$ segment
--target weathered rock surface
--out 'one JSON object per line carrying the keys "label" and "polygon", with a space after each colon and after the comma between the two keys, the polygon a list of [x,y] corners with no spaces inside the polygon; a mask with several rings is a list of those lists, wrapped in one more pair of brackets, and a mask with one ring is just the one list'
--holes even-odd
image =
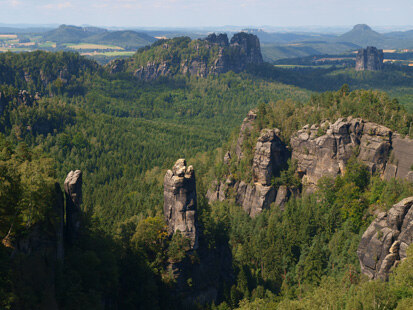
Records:
{"label": "weathered rock surface", "polygon": [[364,233],[357,251],[361,267],[362,272],[372,279],[381,278],[387,280],[392,269],[398,262],[406,257],[406,250],[409,245],[413,243],[413,197],[409,197],[396,204],[387,212],[380,213]]}
{"label": "weathered rock surface", "polygon": [[303,182],[308,185],[315,185],[321,177],[326,176],[334,177],[344,173],[347,161],[354,155],[362,162],[367,165],[371,173],[376,172],[388,179],[392,177],[403,178],[408,178],[410,174],[410,168],[413,164],[413,140],[407,138],[403,139],[386,127],[357,118],[339,118],[333,125],[327,122],[320,125],[306,126],[291,138],[292,156],[293,160],[297,160],[299,174],[303,176]]}
{"label": "weathered rock surface", "polygon": [[[260,213],[265,209],[269,208],[271,204],[275,201],[277,195],[277,191],[271,184],[271,180],[274,176],[278,176],[281,170],[286,164],[289,157],[289,152],[286,146],[281,140],[279,134],[281,132],[277,129],[263,129],[261,132],[256,144],[252,164],[252,169],[253,183],[246,183],[243,181],[234,182],[230,176],[225,182],[214,181],[208,191],[206,196],[209,202],[222,201],[229,197],[227,193],[230,189],[234,193],[235,202],[239,205],[252,217]],[[243,159],[242,147],[245,140],[253,129],[254,122],[257,116],[255,111],[250,111],[242,123],[235,151],[238,160]],[[232,154],[227,152],[224,157],[224,163],[229,164]]]}
{"label": "weathered rock surface", "polygon": [[82,186],[82,173],[79,169],[75,171],[70,171],[65,180],[64,184],[64,188],[66,200],[66,237],[68,242],[71,243],[75,240],[77,236],[81,226],[81,220]]}
{"label": "weathered rock surface", "polygon": [[254,155],[252,168],[253,170],[253,181],[267,186],[271,184],[271,178],[278,175],[281,169],[286,164],[289,155],[286,147],[279,137],[280,131],[277,129],[263,129],[257,142]]}
{"label": "weathered rock surface", "polygon": [[375,47],[368,47],[365,49],[360,49],[357,54],[356,59],[356,70],[359,71],[369,70],[370,71],[378,71],[383,69],[383,50],[379,49]]}
{"label": "weathered rock surface", "polygon": [[175,164],[171,170],[168,170],[164,178],[164,213],[165,219],[168,225],[168,231],[171,236],[173,234],[179,230],[184,236],[190,240],[191,249],[197,249],[198,245],[197,209],[196,185],[195,178],[195,173],[192,166],[187,166],[185,159],[179,159]]}

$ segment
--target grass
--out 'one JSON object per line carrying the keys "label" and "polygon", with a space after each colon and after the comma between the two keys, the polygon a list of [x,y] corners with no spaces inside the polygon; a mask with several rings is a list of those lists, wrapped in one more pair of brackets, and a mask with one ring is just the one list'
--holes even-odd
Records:
{"label": "grass", "polygon": [[79,50],[123,50],[123,48],[118,46],[111,45],[93,44],[85,43],[81,43],[79,44],[68,44],[67,47],[72,49]]}
{"label": "grass", "polygon": [[38,43],[38,47],[41,48],[56,48],[56,43],[54,42],[49,41],[42,43]]}

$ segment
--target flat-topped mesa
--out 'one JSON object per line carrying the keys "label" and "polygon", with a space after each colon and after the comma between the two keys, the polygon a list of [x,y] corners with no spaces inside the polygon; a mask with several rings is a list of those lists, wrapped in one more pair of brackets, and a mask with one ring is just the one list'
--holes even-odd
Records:
{"label": "flat-topped mesa", "polygon": [[339,118],[333,125],[326,121],[320,125],[305,126],[292,137],[290,142],[292,149],[292,159],[297,161],[299,174],[303,176],[303,183],[309,185],[316,185],[319,179],[324,176],[334,177],[344,173],[347,161],[353,156],[357,156],[358,160],[367,165],[371,173],[378,173],[387,180],[393,177],[404,179],[413,179],[413,172],[409,170],[413,163],[413,139],[403,138],[386,127],[357,118]]}
{"label": "flat-topped mesa", "polygon": [[357,54],[356,59],[356,70],[359,71],[363,71],[367,70],[370,71],[379,71],[383,69],[383,58],[384,58],[382,49],[378,49],[375,47],[370,46],[365,49],[360,49]]}
{"label": "flat-topped mesa", "polygon": [[77,236],[81,225],[81,214],[82,192],[82,173],[79,169],[75,171],[70,171],[65,180],[64,184],[64,188],[66,200],[66,238],[69,243],[73,243]]}
{"label": "flat-topped mesa", "polygon": [[396,204],[387,212],[380,213],[364,233],[360,242],[357,252],[359,259],[362,273],[366,274],[371,279],[379,278],[385,280],[387,280],[392,270],[398,263],[406,257],[406,250],[409,245],[413,243],[413,197],[409,197]]}
{"label": "flat-topped mesa", "polygon": [[164,178],[164,213],[165,219],[168,225],[168,231],[171,236],[178,231],[185,237],[190,240],[191,249],[198,249],[198,243],[197,210],[196,183],[194,170],[192,166],[187,166],[185,159],[179,159],[175,164],[171,170],[168,170]]}

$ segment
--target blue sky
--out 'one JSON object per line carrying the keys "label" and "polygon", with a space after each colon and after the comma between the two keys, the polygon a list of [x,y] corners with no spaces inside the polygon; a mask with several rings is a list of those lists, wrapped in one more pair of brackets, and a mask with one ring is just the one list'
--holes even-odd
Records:
{"label": "blue sky", "polygon": [[0,0],[0,23],[55,24],[87,24],[104,26],[169,27],[214,26],[234,25],[245,26],[253,25],[290,26],[318,25],[325,26],[353,25],[359,23],[366,23],[373,26],[388,25],[408,25],[413,24],[413,0],[407,0],[299,0],[82,0]]}

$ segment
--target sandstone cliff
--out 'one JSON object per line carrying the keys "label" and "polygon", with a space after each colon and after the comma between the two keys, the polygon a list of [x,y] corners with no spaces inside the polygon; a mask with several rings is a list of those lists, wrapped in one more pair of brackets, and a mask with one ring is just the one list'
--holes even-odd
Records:
{"label": "sandstone cliff", "polygon": [[365,49],[360,49],[357,54],[356,59],[356,70],[359,71],[366,71],[364,70],[373,71],[379,71],[383,69],[383,50],[380,49],[380,50],[375,47],[370,46]]}
{"label": "sandstone cliff", "polygon": [[[228,176],[227,180],[219,182],[215,181],[209,189],[207,193],[207,198],[210,203],[218,200],[222,201],[228,198],[227,192],[232,189],[235,194],[234,201],[239,205],[252,217],[253,217],[270,207],[277,197],[277,192],[276,188],[272,186],[271,181],[274,176],[278,176],[280,172],[285,166],[289,156],[289,152],[286,146],[282,141],[280,137],[280,131],[277,129],[263,129],[260,133],[255,146],[251,169],[252,177],[252,182],[238,181],[233,181],[232,176]],[[242,124],[235,149],[235,155],[239,162],[244,156],[243,151],[243,145],[245,140],[253,130],[254,122],[257,117],[255,111],[250,111],[247,115]],[[223,161],[228,164],[233,155],[228,151]],[[285,199],[280,196],[278,200],[282,205]],[[280,192],[280,195],[287,195],[287,193]],[[287,188],[281,190],[288,192]]]}
{"label": "sandstone cliff", "polygon": [[[184,260],[178,263],[172,262],[168,267],[176,282],[175,288],[176,294],[185,307],[191,308],[196,304],[202,304],[216,302],[222,288],[222,283],[228,282],[232,282],[232,264],[231,252],[226,242],[218,244],[212,249],[199,243],[200,231],[198,227],[197,210],[197,206],[196,183],[194,170],[192,166],[187,166],[185,159],[178,159],[172,169],[167,171],[164,180],[164,212],[169,234],[172,235],[178,231],[190,240],[190,248],[187,253],[189,254]],[[192,286],[188,287],[189,278]]]}
{"label": "sandstone cliff", "polygon": [[81,214],[82,212],[80,206],[82,202],[82,173],[79,169],[75,171],[70,171],[65,180],[64,185],[65,194],[66,200],[66,238],[69,243],[73,243],[77,236],[81,225]]}
{"label": "sandstone cliff", "polygon": [[292,158],[297,161],[299,174],[303,177],[303,183],[310,186],[316,185],[319,179],[324,176],[336,177],[338,175],[345,173],[345,166],[350,157],[356,156],[358,160],[367,165],[371,173],[377,173],[388,179],[392,177],[413,179],[413,171],[410,171],[413,164],[413,139],[403,138],[386,127],[357,118],[339,118],[333,125],[327,122],[320,125],[305,126],[292,137],[290,143],[292,150]]}
{"label": "sandstone cliff", "polygon": [[178,73],[192,76],[205,77],[211,74],[221,74],[229,71],[240,72],[246,69],[249,64],[261,64],[263,60],[260,47],[260,43],[258,39],[255,35],[244,33],[238,33],[233,36],[230,42],[226,34],[212,34],[203,40],[194,40],[192,41],[188,38],[178,38],[160,41],[154,44],[149,51],[144,49],[138,52],[135,56],[136,60],[130,60],[127,65],[124,61],[119,60],[109,64],[108,67],[109,72],[114,73],[126,70],[131,71],[136,78],[147,81],[156,79],[162,76],[172,76]]}
{"label": "sandstone cliff", "polygon": [[168,231],[170,235],[180,231],[184,236],[190,240],[191,249],[196,249],[198,246],[197,210],[196,183],[194,170],[192,166],[187,167],[185,159],[179,159],[175,164],[172,169],[167,171],[164,180],[164,213],[165,219],[168,225]]}
{"label": "sandstone cliff", "polygon": [[[384,126],[357,118],[339,118],[335,123],[325,122],[319,125],[307,125],[293,135],[290,140],[291,157],[293,161],[297,163],[297,173],[308,191],[314,190],[320,178],[325,176],[334,177],[344,174],[347,162],[353,156],[366,165],[372,174],[377,173],[387,180],[392,178],[405,179],[413,181],[413,139],[403,137]],[[290,151],[280,138],[280,131],[276,129],[263,129],[260,133],[255,146],[251,166],[252,182],[246,182],[242,180],[234,180],[233,176],[229,174],[222,180],[215,180],[211,185],[206,196],[210,203],[231,199],[253,217],[275,202],[276,206],[282,208],[291,196],[299,194],[298,188],[290,188],[285,184],[274,188],[271,184],[271,179],[278,175],[285,166],[290,155]],[[238,164],[244,159],[243,148],[244,143],[254,130],[254,124],[257,117],[256,111],[252,110],[247,115],[243,122],[233,151],[226,153],[223,160],[225,164],[230,165],[234,162]]]}
{"label": "sandstone cliff", "polygon": [[413,243],[413,197],[409,197],[396,204],[387,212],[380,213],[364,233],[357,251],[360,262],[362,273],[366,274],[370,279],[374,279],[378,278],[386,280],[392,270],[398,263],[406,257],[406,250],[409,245]]}

